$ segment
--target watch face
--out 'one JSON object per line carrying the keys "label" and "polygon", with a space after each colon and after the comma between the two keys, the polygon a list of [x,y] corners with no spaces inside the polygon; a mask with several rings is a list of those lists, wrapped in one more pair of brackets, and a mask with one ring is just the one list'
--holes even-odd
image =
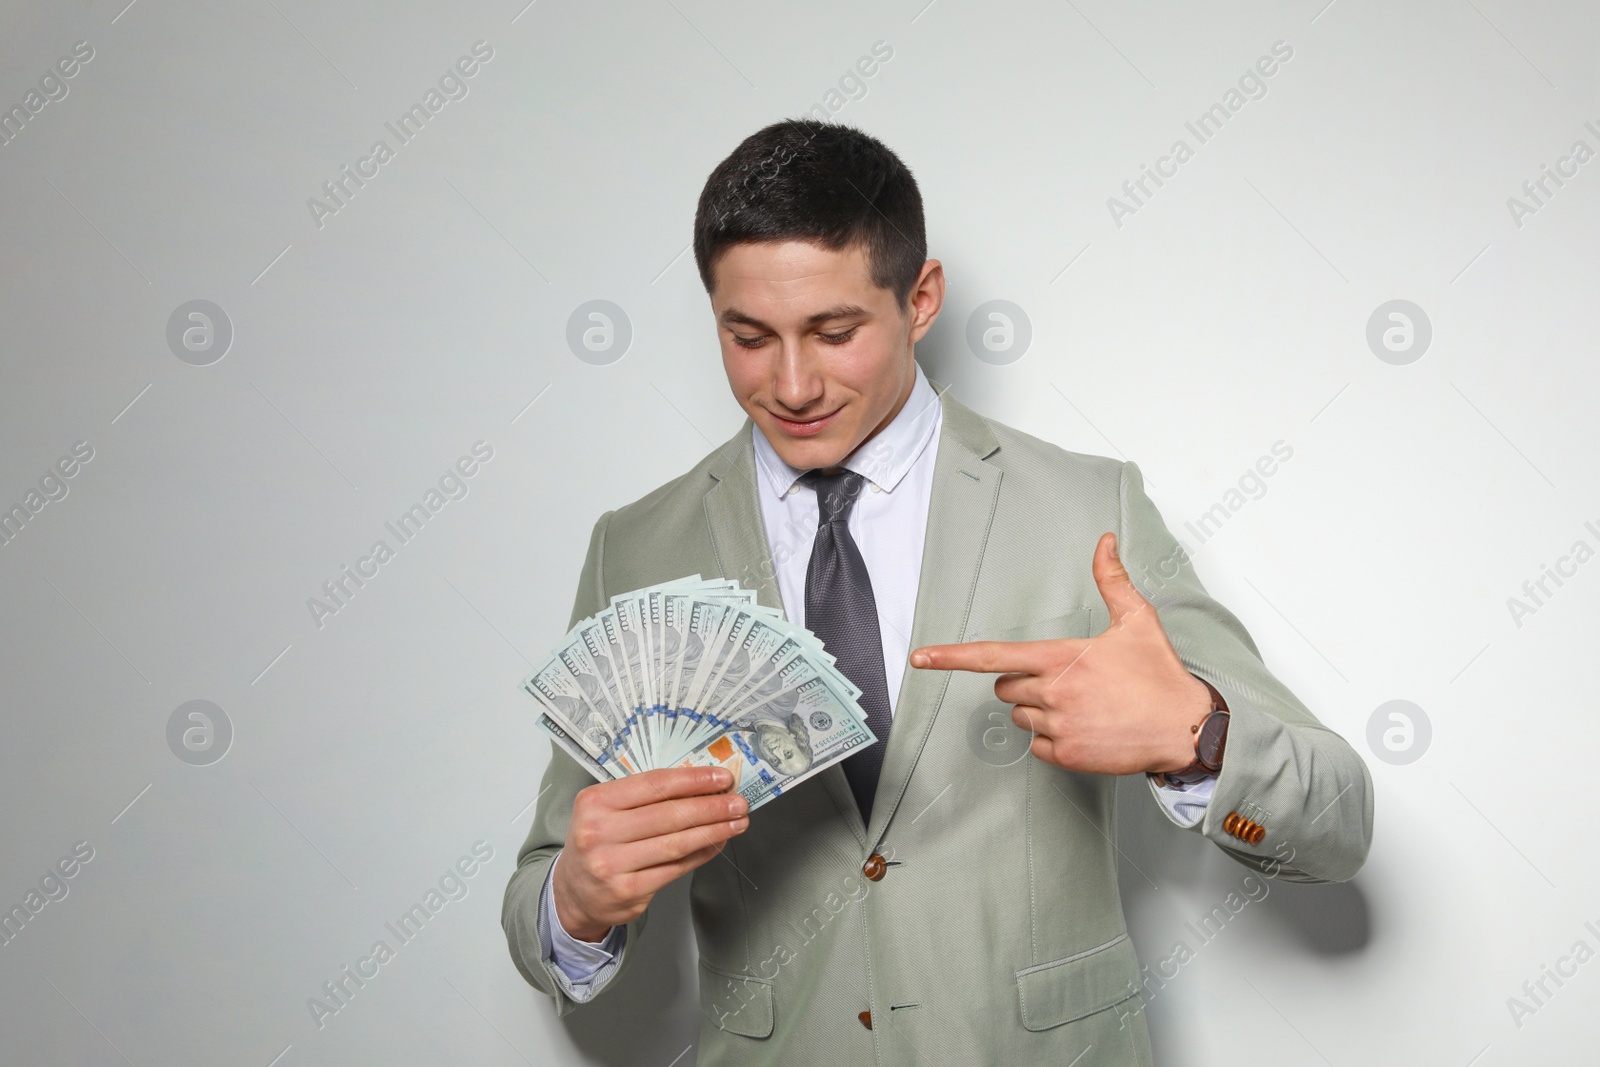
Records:
{"label": "watch face", "polygon": [[1218,712],[1208,716],[1202,725],[1196,741],[1196,756],[1207,766],[1213,768],[1220,767],[1224,755],[1227,731],[1230,717],[1227,713]]}

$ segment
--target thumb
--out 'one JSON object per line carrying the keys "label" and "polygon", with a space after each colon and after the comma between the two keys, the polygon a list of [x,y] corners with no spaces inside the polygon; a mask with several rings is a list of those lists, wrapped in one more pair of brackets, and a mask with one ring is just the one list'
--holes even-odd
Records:
{"label": "thumb", "polygon": [[1135,586],[1118,554],[1116,534],[1108,532],[1097,542],[1092,568],[1097,587],[1109,611],[1110,627],[1114,627],[1127,617],[1136,614],[1149,606],[1148,602]]}

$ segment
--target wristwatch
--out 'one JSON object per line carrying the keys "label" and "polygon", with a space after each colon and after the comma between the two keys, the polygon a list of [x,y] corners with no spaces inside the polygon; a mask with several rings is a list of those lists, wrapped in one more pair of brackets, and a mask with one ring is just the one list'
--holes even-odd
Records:
{"label": "wristwatch", "polygon": [[1225,701],[1216,688],[1203,678],[1198,678],[1210,693],[1211,709],[1197,726],[1191,728],[1195,735],[1195,759],[1187,766],[1175,772],[1151,772],[1150,776],[1157,786],[1187,785],[1219,772],[1224,756],[1230,714]]}

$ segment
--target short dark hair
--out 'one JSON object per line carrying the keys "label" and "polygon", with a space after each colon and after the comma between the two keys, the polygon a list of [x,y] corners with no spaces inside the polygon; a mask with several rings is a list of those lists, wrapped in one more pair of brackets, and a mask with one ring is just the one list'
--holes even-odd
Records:
{"label": "short dark hair", "polygon": [[738,243],[803,240],[834,252],[857,244],[864,248],[873,283],[892,292],[903,307],[928,256],[920,191],[909,168],[882,142],[852,127],[807,118],[776,122],[747,137],[708,177],[697,205],[693,239],[697,267],[708,294],[713,288],[713,261],[729,247]]}

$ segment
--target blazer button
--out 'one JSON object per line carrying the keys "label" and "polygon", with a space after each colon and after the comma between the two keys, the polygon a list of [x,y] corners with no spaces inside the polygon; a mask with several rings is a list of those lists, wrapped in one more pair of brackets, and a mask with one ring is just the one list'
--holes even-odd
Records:
{"label": "blazer button", "polygon": [[883,856],[874,852],[867,860],[863,868],[863,874],[870,880],[875,882],[881,880],[886,872],[887,864]]}
{"label": "blazer button", "polygon": [[858,1018],[864,1027],[870,1030],[872,1029],[871,1011],[864,1011],[858,1014]]}

